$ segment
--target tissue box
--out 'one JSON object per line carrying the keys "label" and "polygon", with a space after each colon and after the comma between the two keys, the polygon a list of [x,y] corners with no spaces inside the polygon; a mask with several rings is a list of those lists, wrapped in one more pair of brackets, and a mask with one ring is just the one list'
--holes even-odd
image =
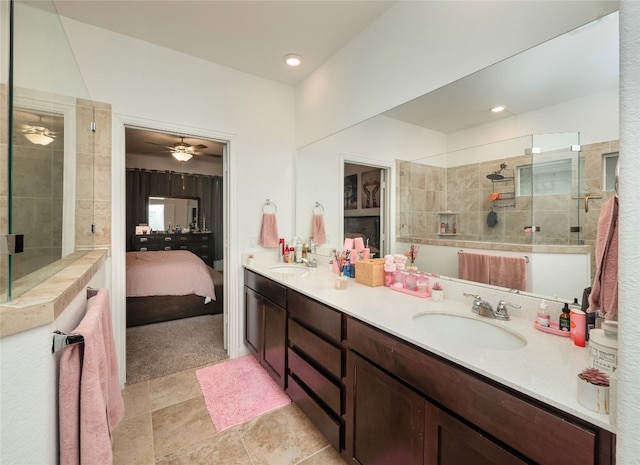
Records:
{"label": "tissue box", "polygon": [[384,285],[384,259],[382,258],[376,259],[360,260],[355,262],[355,269],[356,271],[355,282],[373,287]]}

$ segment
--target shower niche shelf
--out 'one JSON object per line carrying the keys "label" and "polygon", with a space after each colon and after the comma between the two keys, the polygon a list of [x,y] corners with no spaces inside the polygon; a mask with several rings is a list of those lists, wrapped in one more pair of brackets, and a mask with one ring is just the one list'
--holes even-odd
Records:
{"label": "shower niche shelf", "polygon": [[458,212],[447,211],[445,212],[438,212],[437,234],[440,236],[456,236],[458,233],[457,229],[458,219]]}
{"label": "shower niche shelf", "polygon": [[492,185],[492,192],[489,200],[494,208],[516,207],[515,183],[514,170],[505,169],[503,172],[502,179],[491,179]]}

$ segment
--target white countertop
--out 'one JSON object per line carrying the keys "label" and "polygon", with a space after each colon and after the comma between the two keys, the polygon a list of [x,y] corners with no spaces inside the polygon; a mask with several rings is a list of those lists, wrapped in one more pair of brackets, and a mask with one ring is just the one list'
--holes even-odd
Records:
{"label": "white countertop", "polygon": [[[533,318],[529,319],[533,308],[533,316],[540,300],[517,296],[521,305],[527,301],[528,311],[510,310],[511,321],[499,321],[475,315],[471,312],[472,298],[464,298],[463,292],[479,293],[474,285],[465,286],[458,283],[442,282],[445,292],[445,299],[441,302],[433,302],[428,298],[421,298],[393,291],[383,286],[371,287],[357,283],[354,279],[348,279],[348,290],[338,290],[334,288],[335,275],[325,266],[307,268],[308,272],[301,275],[275,272],[270,268],[283,264],[275,262],[244,265],[249,269],[326,304],[362,321],[466,368],[604,429],[616,433],[608,414],[595,413],[581,406],[576,400],[577,374],[588,366],[588,349],[577,346],[568,338],[535,330]],[[516,331],[528,341],[525,347],[513,350],[501,350],[483,349],[466,345],[463,339],[428,338],[417,329],[412,316],[423,312],[443,312],[468,316]],[[480,293],[493,304],[498,303],[484,296],[488,291],[484,288]],[[511,295],[509,300],[514,301],[516,296]]]}

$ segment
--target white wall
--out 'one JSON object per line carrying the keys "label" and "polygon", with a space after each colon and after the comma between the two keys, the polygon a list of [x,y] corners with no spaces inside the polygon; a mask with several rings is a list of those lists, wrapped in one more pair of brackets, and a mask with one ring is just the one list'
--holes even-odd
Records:
{"label": "white wall", "polygon": [[[258,234],[264,200],[268,198],[278,205],[278,226],[281,235],[293,235],[293,215],[294,92],[292,88],[144,42],[64,18],[63,22],[93,100],[111,103],[116,122],[113,131],[121,131],[118,121],[143,120],[159,128],[172,126],[190,128],[188,132],[194,135],[216,133],[216,139],[229,140],[228,164],[229,172],[225,174],[225,188],[228,192],[229,232],[232,239],[225,250],[226,279],[225,300],[228,306],[229,338],[229,354],[235,356],[245,352],[242,334],[241,253]],[[121,145],[115,143],[113,155],[115,164],[122,161],[125,155]],[[115,175],[114,190],[124,188]],[[119,243],[114,244],[114,254],[119,254]],[[119,237],[121,232],[113,230],[114,237]],[[125,214],[114,208],[114,215]]]}
{"label": "white wall", "polygon": [[619,376],[617,416],[618,435],[617,440],[617,465],[637,465],[640,455],[640,403],[640,319],[640,266],[640,243],[637,232],[640,226],[640,158],[637,151],[640,146],[640,2],[632,0],[622,0],[620,14],[621,90],[620,160],[619,275]]}
{"label": "white wall", "polygon": [[436,2],[399,2],[319,68],[296,89],[296,139],[299,148],[392,108],[590,21],[617,9],[617,2],[597,1],[557,1],[550,2],[531,1],[521,2],[482,1]]}
{"label": "white wall", "polygon": [[[7,464],[55,464],[58,460],[58,412],[57,407],[58,365],[60,353],[52,354],[52,334],[55,329],[66,333],[72,331],[82,318],[86,309],[86,290],[82,290],[60,316],[51,324],[8,336],[0,338],[0,364],[2,368],[0,379],[0,424],[1,428],[0,463]],[[109,287],[109,280],[111,265],[108,258],[104,265],[90,281],[88,286],[94,288]]]}
{"label": "white wall", "polygon": [[[297,184],[296,195],[296,233],[302,237],[307,237],[310,231],[311,217],[310,209],[317,200],[325,207],[324,217],[327,236],[327,247],[336,248],[342,235],[343,175],[343,166],[345,158],[365,164],[376,165],[376,162],[384,162],[392,166],[388,189],[391,193],[391,201],[389,217],[392,221],[390,228],[392,236],[395,229],[395,171],[394,164],[396,159],[414,159],[445,151],[446,141],[444,134],[401,122],[382,116],[378,116],[303,148],[299,150],[296,159]],[[389,238],[390,242],[393,248],[393,238]]]}

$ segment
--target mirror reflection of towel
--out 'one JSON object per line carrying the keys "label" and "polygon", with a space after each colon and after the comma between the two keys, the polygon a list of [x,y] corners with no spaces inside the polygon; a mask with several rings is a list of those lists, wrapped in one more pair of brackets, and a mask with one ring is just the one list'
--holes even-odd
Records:
{"label": "mirror reflection of towel", "polygon": [[498,223],[498,217],[496,212],[492,210],[488,213],[487,219],[487,223],[488,227],[492,228],[496,226]]}
{"label": "mirror reflection of towel", "polygon": [[603,204],[598,221],[597,237],[595,248],[596,271],[589,299],[589,312],[599,311],[600,316],[608,320],[617,320],[618,312],[618,203],[617,197],[612,197]]}

